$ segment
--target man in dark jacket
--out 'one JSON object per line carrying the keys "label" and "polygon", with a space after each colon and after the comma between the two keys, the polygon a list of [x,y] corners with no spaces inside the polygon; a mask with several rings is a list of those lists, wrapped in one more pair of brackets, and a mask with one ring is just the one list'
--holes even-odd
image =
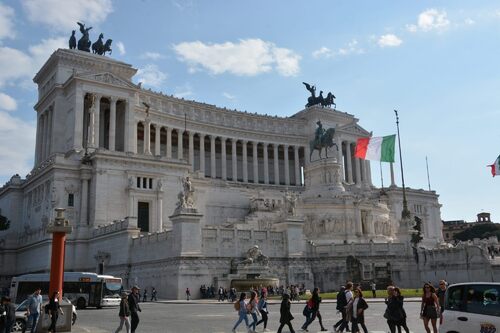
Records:
{"label": "man in dark jacket", "polygon": [[3,306],[3,310],[5,311],[5,329],[4,327],[5,332],[11,332],[12,328],[15,323],[16,318],[15,313],[15,308],[11,301],[10,297],[2,297],[1,302]]}
{"label": "man in dark jacket", "polygon": [[138,312],[141,312],[141,309],[139,305],[139,292],[140,288],[135,285],[132,287],[132,291],[128,298],[129,307],[131,315],[131,333],[135,333],[135,331],[139,323],[139,319]]}

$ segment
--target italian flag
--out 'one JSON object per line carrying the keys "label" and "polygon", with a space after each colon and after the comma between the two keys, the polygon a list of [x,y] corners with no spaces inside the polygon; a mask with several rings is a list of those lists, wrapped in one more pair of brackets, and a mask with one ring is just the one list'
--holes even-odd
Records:
{"label": "italian flag", "polygon": [[500,175],[500,154],[492,165],[488,165],[490,168],[491,166],[491,172],[494,178],[496,175]]}
{"label": "italian flag", "polygon": [[355,153],[355,157],[362,159],[373,160],[388,162],[394,162],[395,146],[395,141],[396,135],[389,135],[391,136],[378,137],[362,138],[358,138],[357,141]]}

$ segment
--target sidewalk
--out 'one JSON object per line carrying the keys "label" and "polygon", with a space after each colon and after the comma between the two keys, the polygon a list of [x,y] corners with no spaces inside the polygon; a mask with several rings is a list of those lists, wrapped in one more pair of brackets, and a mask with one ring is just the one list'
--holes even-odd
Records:
{"label": "sidewalk", "polygon": [[[189,301],[185,300],[160,300],[155,303],[174,304],[218,304],[222,305],[227,304],[232,304],[232,302],[226,301],[220,302],[215,299],[193,299]],[[385,298],[366,298],[367,303],[385,303]],[[407,302],[420,302],[422,298],[416,297],[412,297],[410,298],[405,298],[404,301]],[[268,304],[280,304],[282,300],[268,300]],[[322,303],[336,303],[336,300],[332,299],[322,300]],[[301,303],[305,304],[307,300],[302,300],[300,301],[293,301],[292,304],[301,304]]]}

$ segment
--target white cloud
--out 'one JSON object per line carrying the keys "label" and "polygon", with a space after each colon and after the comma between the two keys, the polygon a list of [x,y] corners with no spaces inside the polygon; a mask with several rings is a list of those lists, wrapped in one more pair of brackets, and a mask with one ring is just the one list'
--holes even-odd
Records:
{"label": "white cloud", "polygon": [[354,39],[347,43],[347,45],[336,50],[332,50],[327,47],[322,47],[319,49],[312,52],[313,57],[317,59],[322,58],[328,59],[329,58],[333,58],[339,56],[347,56],[353,54],[363,54],[365,49],[360,48],[356,39]]}
{"label": "white cloud", "polygon": [[0,47],[0,87],[10,82],[20,79],[32,78],[45,62],[52,53],[59,48],[65,47],[67,38],[61,37],[59,38],[45,39],[40,43],[29,47],[28,53],[23,52],[17,49],[6,47]]}
{"label": "white cloud", "polygon": [[153,64],[149,64],[144,67],[139,69],[136,76],[138,81],[144,83],[142,84],[157,88],[160,88],[166,79],[167,75],[159,70],[158,66]]}
{"label": "white cloud", "polygon": [[223,92],[222,95],[226,98],[230,100],[235,100],[236,98],[237,97],[229,93],[225,92]]}
{"label": "white cloud", "polygon": [[438,31],[442,31],[446,29],[450,26],[450,22],[447,17],[447,13],[444,11],[439,11],[433,8],[425,11],[419,14],[416,25],[414,24],[407,25],[407,30],[411,32],[423,31],[426,32],[435,30]]}
{"label": "white cloud", "polygon": [[62,31],[66,32],[71,29],[77,29],[76,21],[86,23],[86,26],[103,22],[106,18],[113,10],[111,0],[74,0],[70,1],[66,0],[24,0],[22,3],[28,18],[31,22],[43,24],[58,31]]}
{"label": "white cloud", "polygon": [[380,47],[396,47],[402,44],[402,40],[395,35],[393,34],[387,34],[380,36],[380,37],[377,42]]}
{"label": "white cloud", "polygon": [[124,42],[118,41],[116,44],[118,50],[120,55],[125,55],[126,51],[125,49],[125,45],[122,43]]}
{"label": "white cloud", "polygon": [[465,24],[468,25],[474,25],[476,23],[473,19],[469,18],[466,18],[464,21]]}
{"label": "white cloud", "polygon": [[4,93],[0,92],[0,110],[11,111],[13,111],[17,109],[17,103],[15,99],[8,95]]}
{"label": "white cloud", "polygon": [[0,39],[7,38],[13,38],[14,36],[14,28],[13,23],[14,13],[14,9],[1,3],[0,4]]}
{"label": "white cloud", "polygon": [[27,174],[32,168],[32,159],[34,154],[35,138],[35,124],[32,122],[27,122],[6,112],[0,110],[0,141],[3,145],[0,145],[0,177],[9,177],[16,173],[23,175]]}
{"label": "white cloud", "polygon": [[144,59],[157,60],[163,58],[163,57],[160,53],[154,52],[144,52],[146,53],[141,54],[140,58]]}
{"label": "white cloud", "polygon": [[245,40],[240,40],[239,43],[226,42],[221,44],[206,44],[200,41],[192,42],[185,42],[173,46],[174,50],[179,56],[180,60],[187,63],[189,67],[189,72],[194,72],[203,68],[213,74],[218,74],[229,73],[244,76],[253,76],[275,70],[283,76],[294,76],[300,71],[299,62],[302,57],[291,50],[277,47],[274,43],[264,41],[260,39],[247,39]]}

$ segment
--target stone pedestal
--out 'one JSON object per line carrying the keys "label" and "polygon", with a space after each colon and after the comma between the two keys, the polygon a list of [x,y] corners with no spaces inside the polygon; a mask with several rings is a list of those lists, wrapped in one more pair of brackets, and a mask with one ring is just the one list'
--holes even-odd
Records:
{"label": "stone pedestal", "polygon": [[303,195],[302,198],[321,197],[331,197],[341,192],[346,191],[342,184],[342,168],[341,164],[337,162],[336,158],[329,158],[315,161],[306,166],[304,170],[304,174],[306,190]]}
{"label": "stone pedestal", "polygon": [[287,251],[289,257],[295,257],[304,255],[306,250],[306,246],[304,237],[303,232],[303,226],[304,220],[299,217],[292,216],[288,218],[284,221],[279,223],[275,223],[274,226],[275,230],[285,232],[287,239]]}
{"label": "stone pedestal", "polygon": [[173,226],[174,254],[180,256],[200,256],[202,253],[202,242],[200,220],[203,215],[198,213],[196,209],[192,208],[176,210],[175,214],[169,217]]}

